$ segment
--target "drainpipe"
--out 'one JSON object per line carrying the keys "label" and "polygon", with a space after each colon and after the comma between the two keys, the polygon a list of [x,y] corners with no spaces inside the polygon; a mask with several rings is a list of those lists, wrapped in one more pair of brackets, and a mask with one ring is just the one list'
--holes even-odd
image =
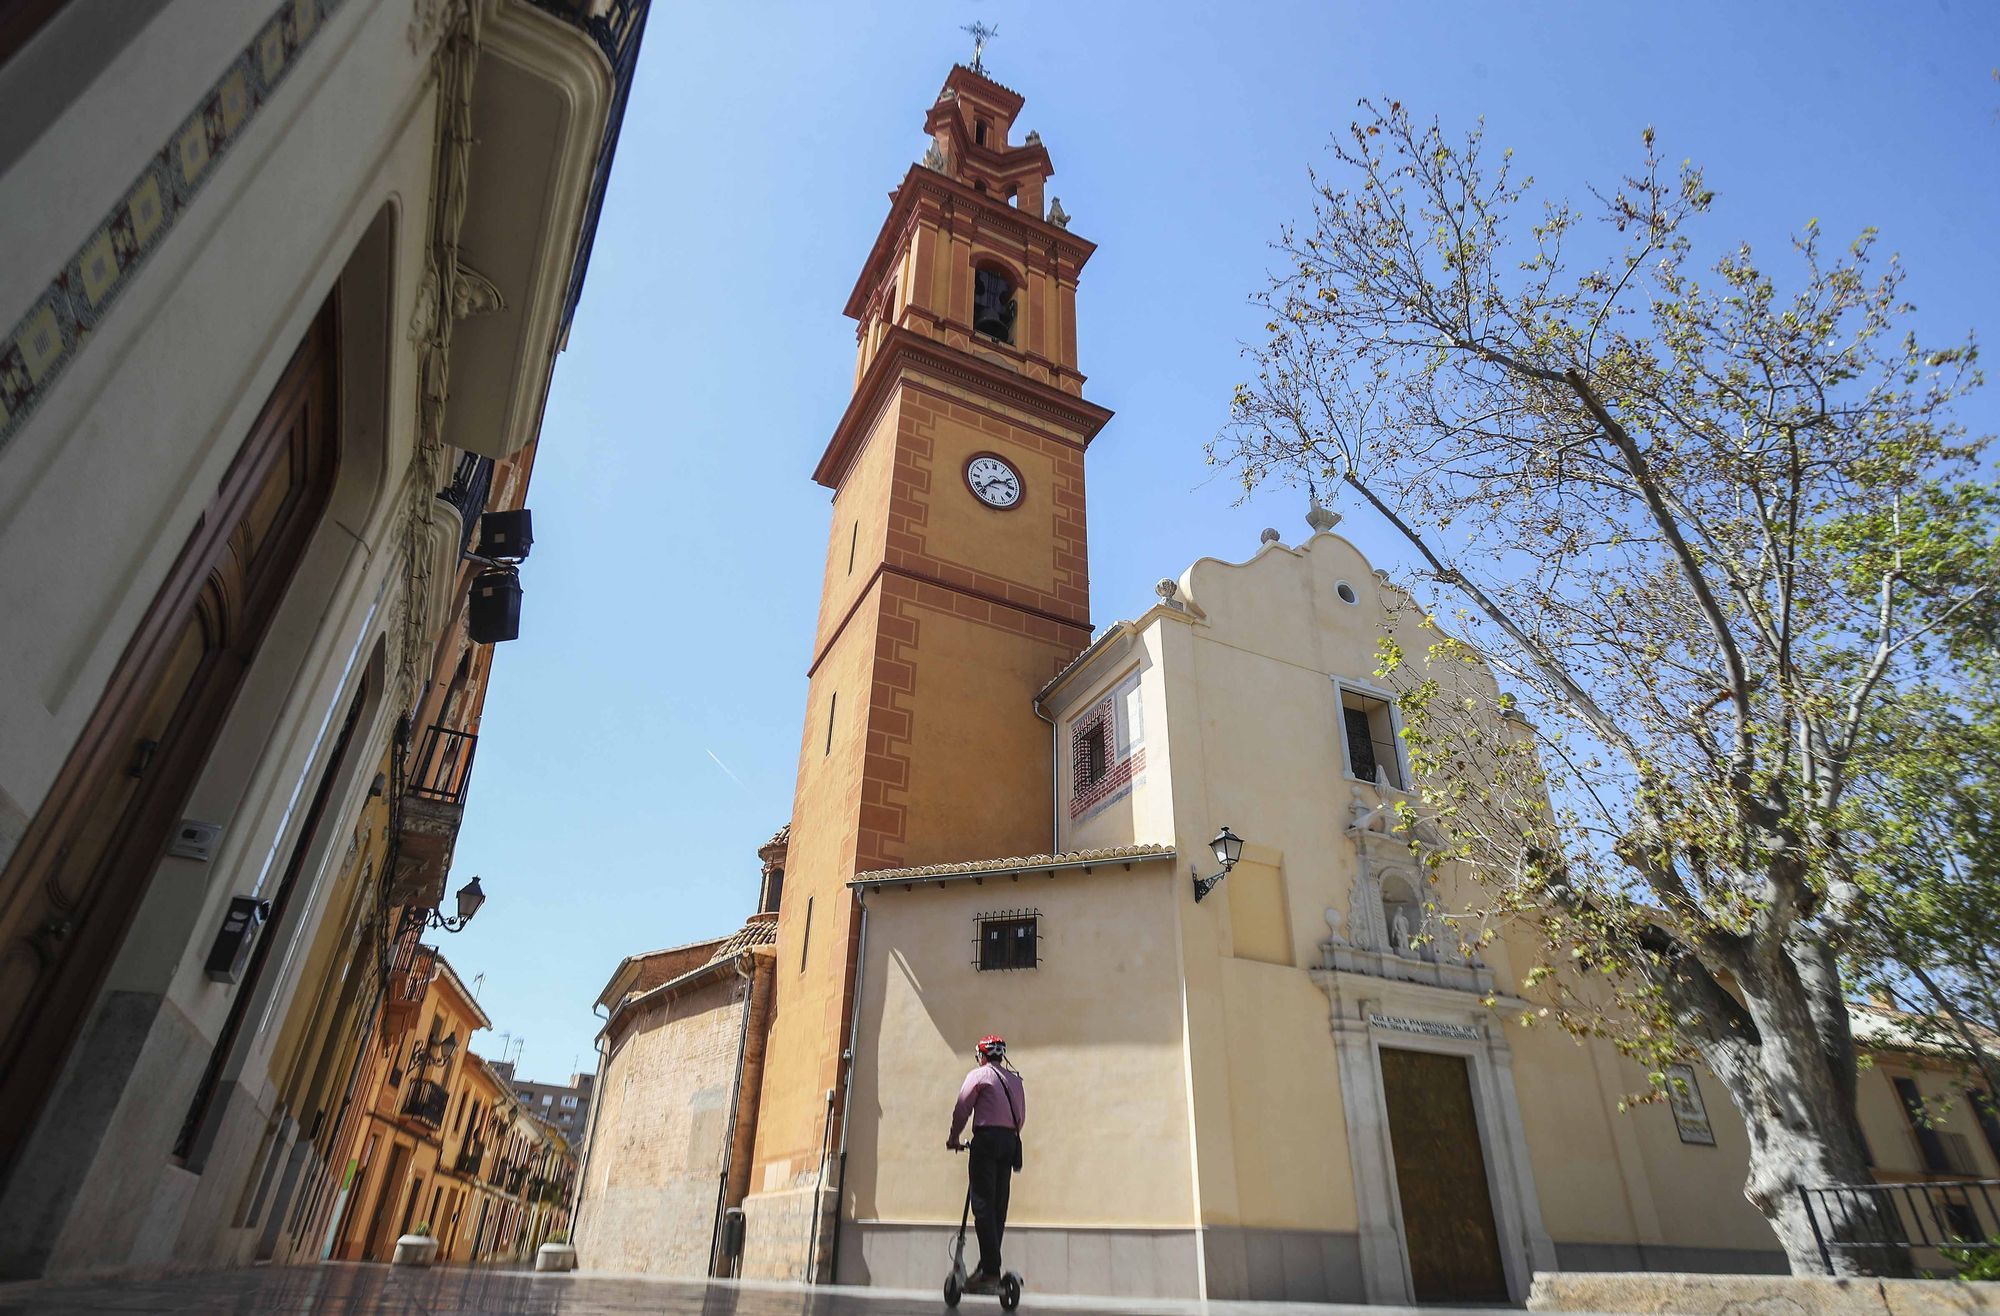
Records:
{"label": "drainpipe", "polygon": [[1051,732],[1051,776],[1050,799],[1051,838],[1049,850],[1051,855],[1060,853],[1060,741],[1059,729],[1054,718],[1045,712],[1039,696],[1031,702],[1037,717],[1049,724]]}
{"label": "drainpipe", "polygon": [[843,1096],[835,1221],[830,1253],[829,1282],[837,1283],[840,1248],[845,1176],[852,1096],[852,1078],[857,1057],[859,1029],[863,1002],[862,991],[865,977],[868,912],[864,890],[856,888],[856,897],[860,912],[853,1011],[847,1049],[844,1057]]}
{"label": "drainpipe", "polygon": [[592,1006],[594,1016],[602,1009],[605,1026],[596,1037],[596,1049],[599,1062],[590,1105],[586,1118],[585,1137],[575,1183],[568,1206],[570,1240],[573,1247],[576,1241],[576,1226],[580,1219],[580,1206],[597,1124],[597,1118],[607,1080],[608,1058],[606,1047],[606,1032],[610,1019],[609,1011],[600,1002]]}
{"label": "drainpipe", "polygon": [[745,964],[755,962],[750,952],[742,951],[733,959],[732,966],[740,978],[742,993],[739,999],[742,1007],[729,1117],[725,1137],[712,1230],[708,1275],[714,1277],[717,1269],[720,1232],[727,1205],[726,1200],[728,1184],[733,1162],[734,1142],[738,1121],[748,1029],[754,994],[754,970],[746,970]]}

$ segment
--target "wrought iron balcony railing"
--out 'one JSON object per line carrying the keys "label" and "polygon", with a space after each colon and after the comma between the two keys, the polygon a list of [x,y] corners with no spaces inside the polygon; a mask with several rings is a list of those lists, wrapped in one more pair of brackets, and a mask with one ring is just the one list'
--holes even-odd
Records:
{"label": "wrought iron balcony railing", "polygon": [[455,1162],[455,1172],[477,1178],[479,1174],[486,1150],[481,1144],[471,1143],[460,1149]]}
{"label": "wrought iron balcony railing", "polygon": [[410,792],[416,796],[452,804],[463,804],[477,743],[477,734],[440,725],[432,725],[426,732],[410,775]]}
{"label": "wrought iron balcony railing", "polygon": [[614,90],[611,109],[607,118],[587,201],[584,223],[565,295],[561,325],[566,332],[575,312],[587,268],[635,70],[651,0],[530,0],[534,5],[563,22],[578,28],[597,44],[612,69]]}
{"label": "wrought iron balcony railing", "polygon": [[460,514],[463,526],[460,549],[462,554],[470,546],[474,529],[485,509],[490,491],[494,469],[493,458],[466,453],[460,456],[451,484],[438,492],[437,497],[457,509]]}
{"label": "wrought iron balcony railing", "polygon": [[434,1129],[440,1128],[446,1116],[449,1098],[446,1089],[435,1081],[420,1078],[412,1080],[407,1090],[401,1112]]}

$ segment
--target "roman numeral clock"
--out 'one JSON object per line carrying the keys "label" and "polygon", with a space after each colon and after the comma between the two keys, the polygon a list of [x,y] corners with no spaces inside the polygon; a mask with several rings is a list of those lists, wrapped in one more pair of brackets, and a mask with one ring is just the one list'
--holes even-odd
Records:
{"label": "roman numeral clock", "polygon": [[970,459],[965,468],[965,482],[977,499],[985,505],[996,509],[1007,510],[1018,507],[1023,499],[1025,487],[1020,473],[1004,458],[992,453],[978,453]]}

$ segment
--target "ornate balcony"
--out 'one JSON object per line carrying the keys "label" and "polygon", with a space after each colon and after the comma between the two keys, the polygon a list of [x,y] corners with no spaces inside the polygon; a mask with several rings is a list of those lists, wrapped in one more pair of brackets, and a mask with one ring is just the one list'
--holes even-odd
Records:
{"label": "ornate balcony", "polygon": [[432,1080],[419,1078],[410,1081],[400,1113],[436,1131],[442,1126],[448,1109],[449,1095],[443,1086]]}
{"label": "ornate balcony", "polygon": [[479,1175],[485,1154],[485,1147],[477,1142],[468,1142],[458,1153],[454,1166],[456,1172],[475,1178]]}
{"label": "ornate balcony", "polygon": [[475,733],[435,724],[426,731],[411,766],[398,817],[398,856],[389,897],[392,904],[432,908],[442,899],[460,824],[477,741]]}

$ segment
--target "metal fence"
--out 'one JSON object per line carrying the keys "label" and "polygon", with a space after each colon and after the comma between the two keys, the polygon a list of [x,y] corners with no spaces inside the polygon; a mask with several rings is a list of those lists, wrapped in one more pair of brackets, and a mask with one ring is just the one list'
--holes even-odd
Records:
{"label": "metal fence", "polygon": [[2000,1180],[1963,1180],[1808,1188],[1799,1189],[1826,1272],[1835,1273],[1835,1254],[1851,1255],[1868,1272],[1895,1273],[1905,1270],[1944,1275],[1955,1274],[1960,1267],[1944,1250],[1962,1254],[2000,1252]]}

